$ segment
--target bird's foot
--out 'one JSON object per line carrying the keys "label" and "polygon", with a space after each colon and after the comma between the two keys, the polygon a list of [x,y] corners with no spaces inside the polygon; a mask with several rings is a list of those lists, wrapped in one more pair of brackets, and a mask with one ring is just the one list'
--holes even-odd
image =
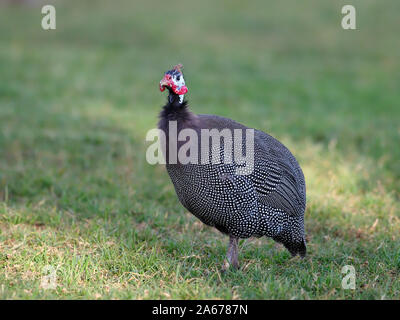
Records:
{"label": "bird's foot", "polygon": [[225,260],[223,264],[221,269],[223,273],[224,272],[225,272],[229,270],[230,269],[236,270],[240,269],[240,267],[238,263],[231,263],[227,260]]}
{"label": "bird's foot", "polygon": [[233,237],[230,237],[229,245],[227,255],[227,260],[225,260],[222,270],[225,271],[229,269],[231,267],[235,269],[239,269],[238,256],[238,239]]}

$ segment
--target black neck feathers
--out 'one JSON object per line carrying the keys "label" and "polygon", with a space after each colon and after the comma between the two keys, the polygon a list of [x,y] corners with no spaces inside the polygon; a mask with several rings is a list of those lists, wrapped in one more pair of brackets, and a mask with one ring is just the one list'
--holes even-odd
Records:
{"label": "black neck feathers", "polygon": [[160,120],[158,125],[159,129],[163,130],[164,132],[168,132],[168,127],[169,121],[176,121],[178,126],[178,131],[184,128],[191,128],[195,129],[197,121],[197,116],[190,111],[186,100],[183,100],[181,104],[180,101],[179,96],[171,92],[168,97],[168,102],[163,108],[159,115]]}

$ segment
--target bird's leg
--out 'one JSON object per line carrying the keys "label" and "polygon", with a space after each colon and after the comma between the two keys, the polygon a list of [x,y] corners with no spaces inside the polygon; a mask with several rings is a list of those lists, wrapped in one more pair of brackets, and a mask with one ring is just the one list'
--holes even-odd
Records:
{"label": "bird's leg", "polygon": [[229,265],[231,265],[236,269],[240,268],[239,267],[238,258],[238,238],[230,236],[229,243],[229,245],[227,253],[227,257]]}

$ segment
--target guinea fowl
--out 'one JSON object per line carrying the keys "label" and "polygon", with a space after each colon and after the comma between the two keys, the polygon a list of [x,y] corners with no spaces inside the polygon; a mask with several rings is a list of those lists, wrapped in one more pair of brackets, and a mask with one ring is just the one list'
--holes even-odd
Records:
{"label": "guinea fowl", "polygon": [[[230,265],[238,269],[238,239],[243,238],[267,236],[284,245],[293,256],[299,255],[304,258],[306,251],[304,224],[304,215],[306,203],[306,190],[303,172],[295,158],[285,146],[273,137],[261,131],[249,128],[230,119],[214,115],[197,115],[189,111],[187,102],[184,97],[188,90],[185,83],[180,64],[165,73],[160,83],[160,91],[169,90],[168,101],[160,113],[159,129],[165,133],[165,143],[163,143],[163,151],[166,162],[166,167],[180,201],[186,209],[207,225],[212,226],[230,237],[227,258]],[[208,129],[228,132],[241,131],[244,137],[246,130],[253,130],[253,163],[252,170],[245,170],[240,175],[237,170],[244,164],[229,161],[211,162],[201,161],[200,155],[204,150],[202,131]],[[180,147],[188,143],[202,151],[193,155],[195,160],[188,163],[170,156],[173,152],[176,155]],[[210,146],[208,151],[218,152],[223,160],[228,159],[232,151],[227,149],[227,144],[214,144]],[[177,143],[171,143],[170,136],[182,133],[186,129],[190,129],[197,134],[197,139],[177,139]],[[243,137],[238,141],[243,143],[241,151],[250,143]],[[175,123],[176,133],[171,133],[171,123]],[[222,139],[228,141],[226,134]],[[238,146],[235,139],[233,145]]]}

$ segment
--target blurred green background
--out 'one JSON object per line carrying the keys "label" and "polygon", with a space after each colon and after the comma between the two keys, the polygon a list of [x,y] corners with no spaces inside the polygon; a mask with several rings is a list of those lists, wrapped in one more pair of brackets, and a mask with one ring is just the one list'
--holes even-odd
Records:
{"label": "blurred green background", "polygon": [[[305,0],[301,1],[31,1],[0,2],[0,298],[98,298],[266,299],[395,299],[400,297],[400,196],[400,44],[399,1],[351,0],[357,11],[357,30],[343,30],[341,9],[348,1]],[[287,145],[297,158],[305,173],[307,188],[306,228],[309,254],[305,260],[292,259],[282,247],[265,238],[242,241],[240,255],[243,270],[220,273],[228,239],[215,231],[203,226],[180,205],[163,166],[149,166],[145,160],[145,133],[156,126],[158,113],[166,98],[157,88],[164,71],[178,63],[183,63],[191,111],[222,115],[267,132]],[[41,27],[41,6],[50,3],[56,7],[57,30],[44,31]],[[40,284],[45,265],[57,267],[57,290],[45,290]],[[354,265],[357,275],[356,290],[341,289],[343,265]]]}

